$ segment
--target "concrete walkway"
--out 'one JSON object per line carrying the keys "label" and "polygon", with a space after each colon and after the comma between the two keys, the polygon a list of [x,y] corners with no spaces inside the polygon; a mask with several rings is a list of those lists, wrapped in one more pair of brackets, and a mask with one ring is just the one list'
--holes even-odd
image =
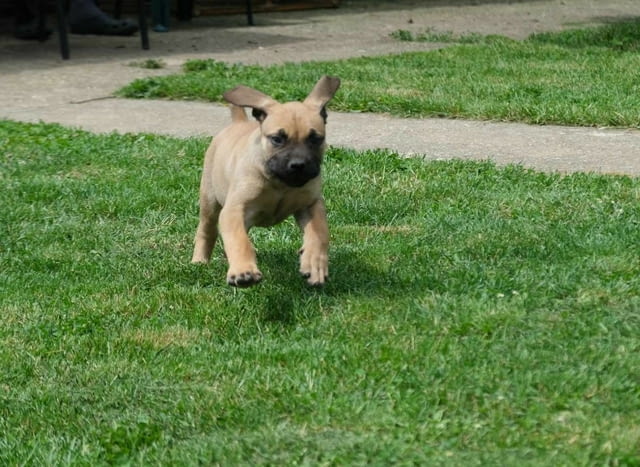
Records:
{"label": "concrete walkway", "polygon": [[[605,7],[586,0],[534,0],[513,5],[491,3],[453,7],[417,6],[410,2],[404,7],[385,8],[382,2],[375,10],[356,2],[336,10],[319,10],[282,14],[258,15],[259,28],[246,28],[241,17],[200,18],[167,34],[151,34],[152,51],[139,51],[138,38],[108,38],[71,36],[72,61],[63,62],[59,59],[55,39],[44,44],[19,42],[3,36],[0,40],[0,118],[33,122],[54,122],[98,132],[146,132],[176,136],[212,135],[229,121],[228,110],[222,106],[200,102],[128,100],[111,97],[114,90],[138,77],[178,72],[185,59],[203,57],[242,63],[270,63],[378,54],[428,48],[434,45],[399,43],[389,38],[389,32],[399,29],[438,27],[449,21],[452,26],[443,30],[486,32],[487,27],[512,36],[523,36],[540,29],[556,29],[572,17],[575,23],[578,5],[584,22],[589,23],[603,17],[625,17],[638,12],[632,0],[609,1]],[[516,163],[539,170],[564,172],[583,171],[640,175],[640,131],[515,124],[438,119],[400,119],[370,114],[347,114],[331,112],[329,117],[328,142],[333,145],[363,149],[386,148],[408,155],[422,155],[431,159],[491,159],[499,164]],[[161,70],[149,70],[129,65],[133,61],[148,58],[162,59],[168,66]],[[352,24],[368,24],[354,36]],[[510,30],[500,31],[491,21],[497,21]],[[461,24],[466,16],[475,28]],[[523,10],[527,13],[528,22],[522,22]]]}

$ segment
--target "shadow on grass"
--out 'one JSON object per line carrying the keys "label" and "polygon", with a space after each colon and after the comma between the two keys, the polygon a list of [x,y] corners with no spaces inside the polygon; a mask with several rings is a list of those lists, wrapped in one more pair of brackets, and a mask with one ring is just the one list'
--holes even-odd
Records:
{"label": "shadow on grass", "polygon": [[313,287],[308,285],[305,279],[301,277],[298,271],[298,256],[284,249],[265,252],[260,255],[262,269],[265,273],[265,282],[253,290],[259,295],[258,306],[258,314],[263,321],[289,325],[308,320],[318,315],[338,308],[352,298],[370,297],[385,300],[400,293],[411,293],[407,288],[407,284],[401,285],[399,281],[380,271],[361,258],[337,248],[330,253],[330,276],[324,287]]}
{"label": "shadow on grass", "polygon": [[264,277],[262,282],[256,286],[246,289],[235,289],[226,284],[226,273],[228,265],[220,250],[215,250],[209,265],[194,265],[189,263],[169,265],[156,273],[152,278],[147,278],[144,288],[148,289],[175,284],[187,289],[198,289],[218,297],[216,301],[249,311],[263,322],[290,325],[311,319],[327,310],[339,308],[346,297],[359,298],[365,296],[386,299],[399,293],[399,282],[392,279],[359,257],[335,247],[330,254],[330,276],[324,287],[313,287],[308,285],[306,281],[299,273],[299,258],[294,249],[283,246],[268,250],[262,249],[258,254],[258,263]]}

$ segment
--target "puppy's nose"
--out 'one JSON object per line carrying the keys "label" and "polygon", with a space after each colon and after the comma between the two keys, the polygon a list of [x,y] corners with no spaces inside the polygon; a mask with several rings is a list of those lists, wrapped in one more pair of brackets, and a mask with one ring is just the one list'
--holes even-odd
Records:
{"label": "puppy's nose", "polygon": [[293,159],[289,161],[288,166],[289,171],[296,172],[300,172],[304,170],[305,166],[305,161],[301,159]]}

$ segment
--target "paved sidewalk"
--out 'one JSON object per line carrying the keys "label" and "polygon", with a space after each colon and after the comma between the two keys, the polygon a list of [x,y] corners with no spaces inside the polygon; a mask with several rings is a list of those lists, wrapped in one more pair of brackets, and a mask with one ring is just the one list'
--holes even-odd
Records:
{"label": "paved sidewalk", "polygon": [[[518,163],[540,170],[565,172],[586,171],[640,175],[640,131],[628,130],[600,130],[592,128],[580,128],[438,119],[400,119],[374,114],[350,114],[330,112],[328,123],[328,144],[363,149],[386,148],[408,155],[422,155],[430,159],[490,159],[499,164]],[[200,135],[212,135],[229,122],[229,110],[223,106],[200,102],[105,99],[78,104],[61,104],[57,106],[15,111],[0,110],[0,115],[16,120],[56,122],[97,132],[145,132],[182,137]]]}
{"label": "paved sidewalk", "polygon": [[[259,28],[247,28],[240,17],[199,19],[192,25],[164,35],[151,35],[152,51],[139,51],[138,38],[97,38],[72,36],[72,60],[63,63],[58,57],[56,40],[41,44],[23,44],[0,37],[0,118],[34,122],[54,122],[98,132],[148,132],[175,136],[212,135],[229,122],[228,109],[216,104],[176,101],[125,100],[110,97],[114,90],[138,77],[176,72],[187,58],[205,57],[244,63],[274,63],[297,59],[316,59],[376,54],[428,48],[434,45],[398,43],[388,37],[388,32],[409,26],[423,29],[449,21],[449,30],[485,32],[488,27],[511,36],[525,35],[536,30],[562,27],[561,22],[573,18],[578,5],[586,23],[601,16],[620,17],[639,10],[632,0],[619,0],[605,3],[582,0],[537,0],[515,4],[488,3],[477,9],[472,5],[452,7],[419,7],[408,1],[406,8],[385,8],[373,9],[346,6],[340,9],[258,16]],[[640,175],[640,131],[548,126],[438,119],[400,119],[370,114],[346,114],[331,112],[329,118],[328,142],[333,145],[363,149],[386,148],[408,155],[422,155],[430,159],[491,159],[499,164],[516,163],[539,170],[564,172],[583,171]],[[150,58],[163,59],[168,67],[159,71],[129,66],[130,61]],[[465,16],[478,27],[465,30],[458,24]],[[348,24],[366,24],[370,25],[354,36]],[[526,6],[528,21],[523,23],[522,14]],[[194,44],[204,50],[193,53]],[[513,16],[505,18],[496,19],[498,14]],[[496,30],[501,24],[507,31]]]}

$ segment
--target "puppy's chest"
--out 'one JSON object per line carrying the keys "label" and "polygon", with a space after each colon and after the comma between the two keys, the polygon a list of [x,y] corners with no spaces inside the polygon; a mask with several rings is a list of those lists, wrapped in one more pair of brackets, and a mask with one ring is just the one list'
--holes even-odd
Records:
{"label": "puppy's chest", "polygon": [[249,207],[246,213],[250,224],[254,226],[265,227],[271,226],[279,223],[288,217],[312,204],[312,201],[308,195],[295,191],[283,196],[266,196],[258,200]]}

